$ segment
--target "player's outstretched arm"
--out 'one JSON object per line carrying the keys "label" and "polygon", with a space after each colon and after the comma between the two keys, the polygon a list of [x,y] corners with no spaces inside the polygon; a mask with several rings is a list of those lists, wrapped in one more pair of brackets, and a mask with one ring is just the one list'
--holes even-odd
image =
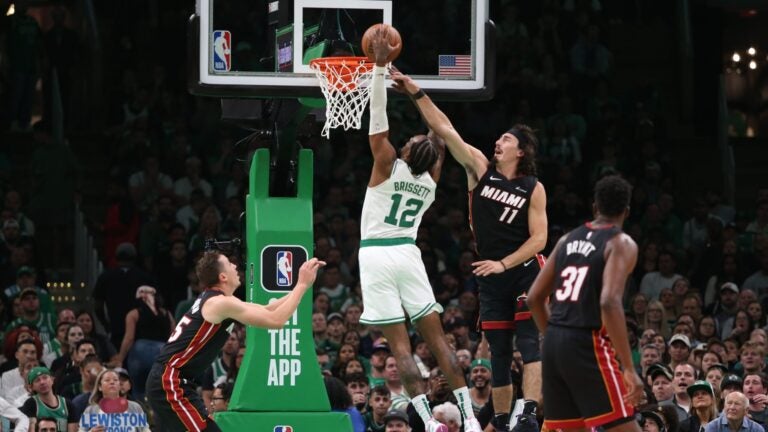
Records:
{"label": "player's outstretched arm", "polygon": [[234,319],[244,324],[263,328],[276,329],[282,328],[297,308],[303,295],[311,286],[315,280],[317,272],[326,263],[313,258],[303,264],[299,271],[299,279],[294,289],[279,301],[279,305],[272,310],[262,305],[244,302],[233,296],[214,296],[204,303],[202,312],[204,319],[215,324],[229,318]]}
{"label": "player's outstretched arm", "polygon": [[637,259],[637,244],[627,235],[623,233],[616,236],[609,241],[606,248],[606,262],[603,274],[603,286],[600,299],[601,312],[602,320],[623,369],[625,382],[628,394],[624,396],[625,401],[632,404],[638,403],[643,389],[641,380],[636,374],[632,358],[626,326],[626,320],[623,305],[624,290],[628,276],[634,269]]}
{"label": "player's outstretched arm", "polygon": [[[553,291],[556,276],[555,259],[549,259],[537,276],[534,282],[528,292],[528,296],[526,302],[532,314],[532,316],[539,330],[542,335],[546,330],[549,317],[549,309],[547,305],[547,300]],[[550,257],[555,257],[567,237],[563,236],[554,247]]]}
{"label": "player's outstretched arm", "polygon": [[482,152],[465,142],[455,129],[448,118],[417,85],[410,77],[394,69],[392,73],[393,86],[396,90],[408,94],[419,110],[428,127],[444,139],[450,153],[465,169],[470,180],[470,188],[474,187],[476,183],[487,171],[488,160]]}
{"label": "player's outstretched arm", "polygon": [[376,61],[371,84],[369,138],[369,143],[374,159],[374,163],[369,183],[370,187],[376,186],[389,178],[397,154],[388,137],[388,120],[386,111],[387,97],[384,79],[386,72],[386,58],[394,48],[390,45],[386,32],[379,28],[372,39],[372,48]]}

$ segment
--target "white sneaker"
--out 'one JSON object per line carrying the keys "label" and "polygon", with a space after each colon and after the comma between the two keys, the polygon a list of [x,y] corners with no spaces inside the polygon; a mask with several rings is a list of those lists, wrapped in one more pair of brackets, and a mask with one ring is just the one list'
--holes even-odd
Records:
{"label": "white sneaker", "polygon": [[474,416],[473,418],[465,419],[464,422],[464,432],[481,432],[483,431],[479,422]]}
{"label": "white sneaker", "polygon": [[426,432],[449,432],[449,430],[447,426],[439,422],[435,419],[434,418],[430,418],[427,422],[425,426],[425,428]]}

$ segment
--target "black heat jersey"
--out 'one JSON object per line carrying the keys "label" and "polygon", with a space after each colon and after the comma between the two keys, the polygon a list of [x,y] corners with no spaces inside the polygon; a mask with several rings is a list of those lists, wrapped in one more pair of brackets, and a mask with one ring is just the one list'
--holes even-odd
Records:
{"label": "black heat jersey", "polygon": [[165,364],[169,367],[179,370],[181,376],[191,379],[201,375],[212,363],[220,353],[234,325],[234,320],[228,319],[218,324],[213,324],[203,319],[201,310],[204,303],[212,297],[225,294],[217,290],[205,290],[198,297],[190,309],[179,322],[156,360],[157,363]]}
{"label": "black heat jersey", "polygon": [[620,228],[613,226],[594,228],[588,223],[569,232],[554,258],[556,272],[555,289],[550,301],[550,314],[549,323],[558,326],[592,329],[600,329],[603,324],[601,319],[600,298],[603,282],[603,272],[605,265],[604,253],[607,242],[612,238],[622,232]]}
{"label": "black heat jersey", "polygon": [[524,176],[509,180],[499,173],[492,166],[487,171],[473,190],[469,192],[470,223],[477,245],[477,251],[482,259],[498,260],[503,258],[516,250],[530,237],[528,222],[528,210],[532,193],[537,183],[537,178],[533,176]]}

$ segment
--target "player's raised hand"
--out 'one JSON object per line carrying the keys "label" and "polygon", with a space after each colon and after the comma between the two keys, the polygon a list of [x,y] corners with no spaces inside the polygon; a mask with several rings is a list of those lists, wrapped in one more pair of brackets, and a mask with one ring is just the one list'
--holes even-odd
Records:
{"label": "player's raised hand", "polygon": [[376,31],[371,41],[371,47],[373,51],[375,61],[377,66],[385,66],[388,58],[390,54],[396,47],[390,44],[388,36],[388,29],[381,25]]}
{"label": "player's raised hand", "polygon": [[394,81],[392,86],[396,91],[410,95],[417,93],[420,89],[410,76],[406,75],[402,73],[396,68],[393,65],[390,70],[391,74],[391,79]]}
{"label": "player's raised hand", "polygon": [[473,268],[473,274],[480,276],[487,276],[493,274],[501,273],[505,271],[504,265],[500,261],[488,260],[484,260],[482,261],[477,261],[472,263]]}
{"label": "player's raised hand", "polygon": [[327,263],[316,258],[311,258],[302,265],[299,270],[299,274],[298,285],[303,285],[307,287],[307,288],[314,283],[317,275],[317,271]]}
{"label": "player's raised hand", "polygon": [[630,368],[625,368],[623,372],[623,377],[627,392],[623,397],[624,403],[636,406],[641,402],[643,395],[643,385],[642,381],[634,369]]}

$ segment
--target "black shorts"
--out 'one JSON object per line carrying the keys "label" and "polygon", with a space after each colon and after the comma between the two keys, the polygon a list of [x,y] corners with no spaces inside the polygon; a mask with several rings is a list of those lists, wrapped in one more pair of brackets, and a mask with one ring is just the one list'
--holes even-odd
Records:
{"label": "black shorts", "polygon": [[561,428],[589,428],[609,424],[618,424],[624,419],[632,419],[634,414],[633,406],[624,404],[622,398],[626,392],[621,371],[615,357],[615,353],[605,331],[564,327],[549,325],[545,334],[542,349],[542,393],[544,402],[544,427],[550,430]]}
{"label": "black shorts", "polygon": [[178,369],[168,367],[164,364],[155,363],[149,373],[146,385],[146,396],[149,404],[155,414],[156,430],[172,432],[193,431],[201,431],[206,429],[208,420],[206,408],[203,399],[196,393],[196,387],[181,377]]}
{"label": "black shorts", "polygon": [[544,256],[538,255],[521,264],[500,274],[494,274],[484,277],[478,277],[480,308],[480,330],[497,329],[513,329],[515,321],[531,319],[531,314],[526,304],[527,292],[530,288],[544,263]]}

